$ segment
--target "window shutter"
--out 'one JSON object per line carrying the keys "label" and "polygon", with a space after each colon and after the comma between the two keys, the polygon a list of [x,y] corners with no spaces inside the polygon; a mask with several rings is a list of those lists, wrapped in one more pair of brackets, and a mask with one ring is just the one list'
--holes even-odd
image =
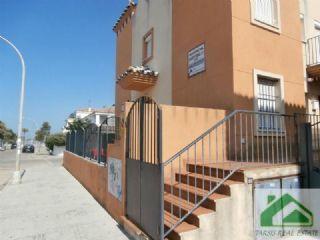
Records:
{"label": "window shutter", "polygon": [[274,26],[278,26],[278,11],[277,0],[256,0],[254,1],[255,7],[254,5],[255,15],[255,19],[258,21]]}

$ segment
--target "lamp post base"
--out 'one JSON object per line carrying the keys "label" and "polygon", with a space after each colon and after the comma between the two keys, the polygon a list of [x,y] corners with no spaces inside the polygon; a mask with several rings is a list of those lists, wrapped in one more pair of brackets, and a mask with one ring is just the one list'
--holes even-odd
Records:
{"label": "lamp post base", "polygon": [[21,171],[15,171],[13,174],[13,178],[12,183],[15,184],[20,184],[21,182]]}

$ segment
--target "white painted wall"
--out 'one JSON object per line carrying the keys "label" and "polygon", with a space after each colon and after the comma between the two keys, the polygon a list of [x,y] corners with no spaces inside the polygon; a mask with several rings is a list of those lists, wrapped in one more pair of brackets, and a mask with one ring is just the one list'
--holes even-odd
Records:
{"label": "white painted wall", "polygon": [[172,105],[172,0],[139,0],[136,12],[132,19],[133,35],[132,60],[132,64],[136,66],[142,66],[143,42],[143,37],[152,27],[154,31],[154,39],[153,58],[147,65],[153,70],[159,72],[158,81],[155,86],[143,92],[132,91],[131,96],[133,100],[140,96],[146,95],[152,97],[160,104],[165,104]]}
{"label": "white painted wall", "polygon": [[84,117],[90,121],[90,122],[94,123],[98,126],[100,126],[106,119],[107,118],[111,118],[115,116],[115,114],[113,113],[103,113],[95,112],[90,115],[89,115],[86,117]]}
{"label": "white painted wall", "polygon": [[82,119],[89,115],[89,113],[90,115],[92,111],[89,107],[89,109],[85,111],[81,110],[77,110],[76,113],[76,118],[78,118]]}
{"label": "white painted wall", "polygon": [[54,156],[61,156],[61,157],[63,156],[63,152],[66,150],[65,146],[54,146],[53,153]]}
{"label": "white painted wall", "polygon": [[[300,0],[300,12],[302,17],[303,15],[304,22],[304,26],[305,40],[319,35],[320,33],[315,27],[315,21],[316,21],[320,22],[320,0]],[[305,83],[305,87],[307,106],[308,110],[307,108],[308,113],[313,113],[312,110],[312,102],[318,100],[318,95],[320,95],[319,91],[320,91],[318,84],[312,84],[308,83],[307,78],[307,74],[304,70],[306,79]],[[306,69],[306,59],[307,55],[306,50],[306,42],[303,42],[303,47],[302,49],[303,53],[304,69]]]}
{"label": "white painted wall", "polygon": [[319,23],[320,21],[320,1],[318,0],[300,0],[302,1],[301,6],[302,4],[302,11],[304,11],[305,19],[305,29],[306,37],[307,39],[315,36],[319,35],[319,31],[316,31],[316,30],[314,26],[314,22],[316,19]]}

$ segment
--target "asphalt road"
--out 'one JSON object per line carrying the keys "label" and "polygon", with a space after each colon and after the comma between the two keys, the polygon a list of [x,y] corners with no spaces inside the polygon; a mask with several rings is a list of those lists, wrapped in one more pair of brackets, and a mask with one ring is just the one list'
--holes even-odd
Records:
{"label": "asphalt road", "polygon": [[[10,180],[15,170],[16,158],[16,150],[7,150],[5,151],[0,151],[0,191]],[[21,156],[21,169],[31,168],[37,166],[52,164],[61,164],[61,158],[53,156],[51,156],[47,153],[44,151],[42,151],[41,154],[35,153],[23,153]]]}

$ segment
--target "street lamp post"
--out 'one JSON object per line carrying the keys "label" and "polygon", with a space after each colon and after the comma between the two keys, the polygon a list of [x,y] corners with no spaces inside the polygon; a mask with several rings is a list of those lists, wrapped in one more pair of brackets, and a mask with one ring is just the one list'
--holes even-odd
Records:
{"label": "street lamp post", "polygon": [[21,147],[22,124],[23,118],[24,99],[25,89],[25,63],[22,55],[15,45],[5,38],[0,35],[0,39],[2,40],[13,48],[17,54],[20,60],[22,67],[22,79],[21,88],[20,101],[19,110],[18,129],[17,144],[16,165],[16,169],[14,173],[14,177],[13,182],[16,183],[20,183],[21,181],[20,167]]}

